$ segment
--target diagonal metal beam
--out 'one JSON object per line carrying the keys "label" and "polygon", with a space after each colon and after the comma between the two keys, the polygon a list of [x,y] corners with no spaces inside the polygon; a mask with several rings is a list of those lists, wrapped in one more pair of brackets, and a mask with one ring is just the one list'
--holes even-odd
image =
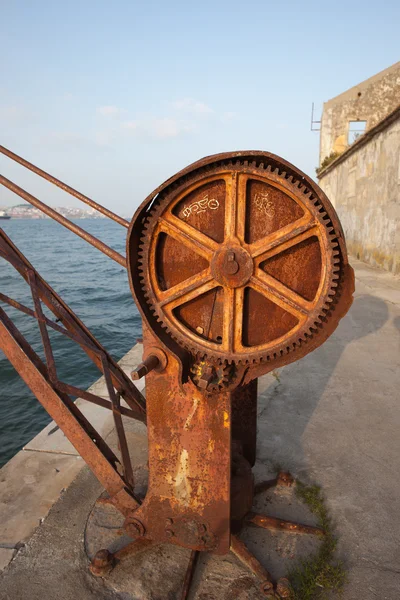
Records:
{"label": "diagonal metal beam", "polygon": [[102,206],[88,197],[82,194],[73,188],[63,182],[14,153],[10,150],[1,145],[0,146],[0,152],[12,160],[23,166],[73,196],[121,225],[127,228],[129,227],[129,222],[108,209]]}
{"label": "diagonal metal beam", "polygon": [[66,218],[31,194],[0,174],[0,184],[12,191],[16,194],[65,227],[105,254],[125,268],[127,267],[126,258],[102,242],[97,238],[90,234],[74,223]]}

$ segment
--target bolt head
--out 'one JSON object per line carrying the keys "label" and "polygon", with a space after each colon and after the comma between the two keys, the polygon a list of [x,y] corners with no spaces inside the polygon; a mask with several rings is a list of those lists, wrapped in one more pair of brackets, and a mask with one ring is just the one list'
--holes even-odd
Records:
{"label": "bolt head", "polygon": [[290,583],[288,579],[284,577],[283,577],[278,580],[277,584],[276,591],[280,598],[290,598],[291,594]]}
{"label": "bolt head", "polygon": [[99,567],[107,565],[110,561],[112,556],[108,549],[100,549],[96,554],[93,559],[92,563]]}
{"label": "bolt head", "polygon": [[291,487],[293,486],[295,481],[293,477],[290,473],[286,472],[280,472],[278,475],[277,480],[277,484],[278,486],[287,487]]}
{"label": "bolt head", "polygon": [[125,522],[124,527],[125,525],[125,529],[130,536],[134,538],[141,537],[143,537],[145,533],[145,528],[143,524],[138,519],[132,518],[128,518]]}
{"label": "bolt head", "polygon": [[92,560],[90,566],[90,570],[94,576],[104,576],[108,574],[114,567],[115,561],[113,554],[106,549],[103,549],[98,551]]}

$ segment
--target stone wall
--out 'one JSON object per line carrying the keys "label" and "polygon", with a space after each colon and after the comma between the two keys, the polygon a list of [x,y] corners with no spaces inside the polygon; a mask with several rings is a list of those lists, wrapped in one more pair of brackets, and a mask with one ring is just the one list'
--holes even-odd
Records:
{"label": "stone wall", "polygon": [[368,131],[400,105],[400,61],[394,65],[325,103],[324,104],[321,122],[320,149],[320,163],[333,152],[340,154],[348,147],[349,121],[366,121],[366,131]]}
{"label": "stone wall", "polygon": [[376,126],[376,131],[360,139],[339,158],[320,174],[319,184],[333,203],[343,226],[349,253],[375,266],[379,266],[393,273],[400,273],[400,111],[395,111],[394,116],[386,120],[387,125]]}

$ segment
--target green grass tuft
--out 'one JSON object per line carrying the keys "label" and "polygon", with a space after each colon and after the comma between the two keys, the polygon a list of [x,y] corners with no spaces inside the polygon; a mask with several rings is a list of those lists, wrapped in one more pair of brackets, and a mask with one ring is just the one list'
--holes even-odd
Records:
{"label": "green grass tuft", "polygon": [[279,371],[275,369],[271,373],[273,377],[277,380],[278,384],[282,383],[281,382]]}
{"label": "green grass tuft", "polygon": [[334,537],[332,522],[325,504],[320,486],[307,486],[301,482],[296,481],[296,494],[310,509],[317,518],[319,527],[323,528],[325,532],[320,549],[313,557],[301,561],[298,566],[288,574],[292,589],[291,600],[322,600],[327,597],[328,592],[341,592],[346,579],[346,573],[342,562],[335,560],[335,552],[338,540]]}

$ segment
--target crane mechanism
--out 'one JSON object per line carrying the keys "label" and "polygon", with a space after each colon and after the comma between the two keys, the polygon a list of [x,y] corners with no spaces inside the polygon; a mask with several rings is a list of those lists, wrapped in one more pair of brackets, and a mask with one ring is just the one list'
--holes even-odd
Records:
{"label": "crane mechanism", "polygon": [[[269,529],[323,535],[322,530],[252,512],[255,489],[252,471],[256,457],[257,407],[257,377],[303,357],[328,339],[351,305],[355,278],[348,260],[344,237],[337,215],[324,193],[313,181],[285,160],[267,152],[249,151],[218,154],[192,164],[166,181],[143,201],[130,223],[1,146],[2,153],[128,228],[125,258],[1,175],[1,183],[127,268],[131,290],[143,321],[143,361],[131,374],[132,381],[146,377],[146,400],[68,306],[56,294],[2,231],[0,238],[0,255],[11,263],[32,288],[34,311],[1,293],[0,300],[38,319],[46,360],[42,363],[5,312],[0,308],[0,348],[92,470],[110,496],[109,500],[124,517],[124,528],[132,541],[117,554],[101,548],[91,562],[92,573],[105,576],[120,558],[162,543],[175,544],[192,550],[182,590],[182,600],[187,599],[199,552],[234,553],[255,575],[265,598],[288,598],[289,588],[285,577],[276,582],[240,539],[240,530],[248,523]],[[109,401],[58,380],[47,328],[57,329],[81,346],[104,374],[109,395]],[[147,423],[149,458],[149,484],[144,499],[135,495],[135,481],[122,417],[137,419]],[[112,411],[121,455],[116,456],[70,398],[81,397]],[[291,475],[282,472],[268,485],[292,485]],[[53,312],[56,322],[43,315],[42,303]]]}

